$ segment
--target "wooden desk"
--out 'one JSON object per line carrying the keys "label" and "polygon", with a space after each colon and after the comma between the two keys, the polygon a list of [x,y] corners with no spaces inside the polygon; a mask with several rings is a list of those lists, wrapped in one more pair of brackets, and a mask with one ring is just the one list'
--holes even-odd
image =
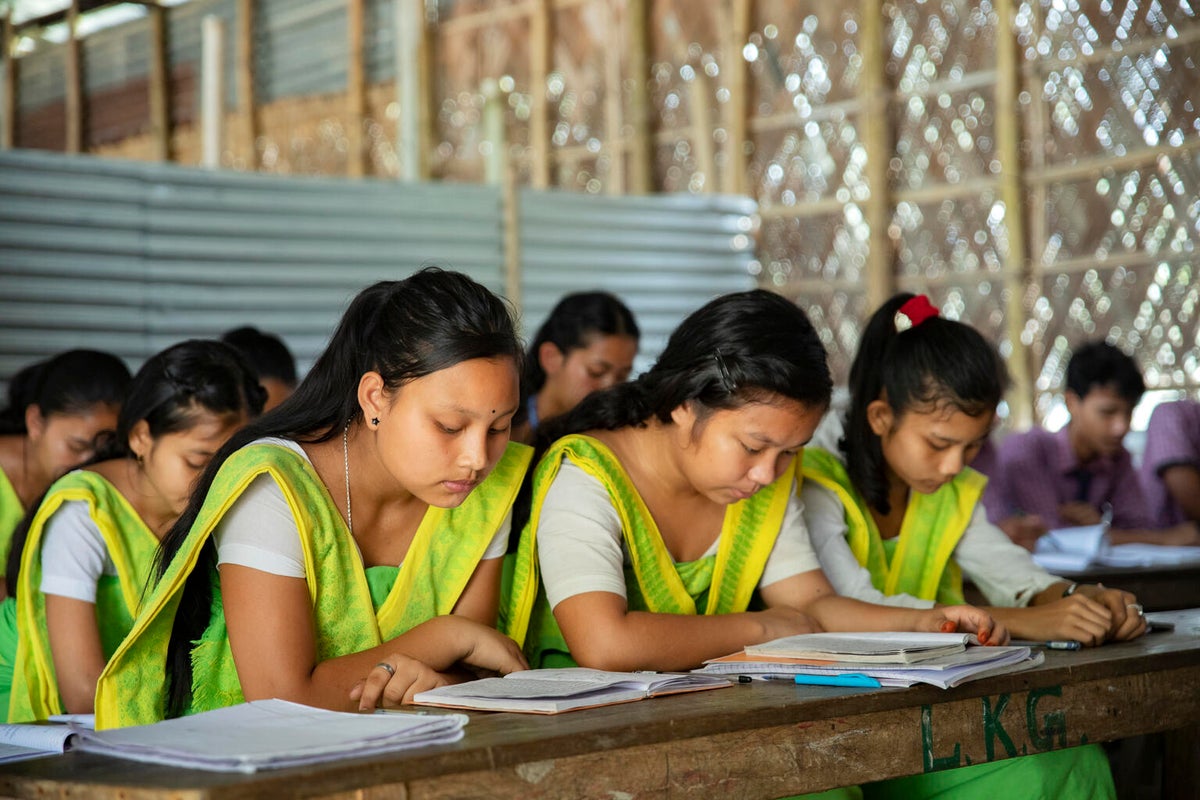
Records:
{"label": "wooden desk", "polygon": [[251,775],[236,775],[171,769],[77,753],[5,766],[0,772],[0,795],[33,798],[247,798],[251,797],[362,798],[556,798],[773,797],[1159,731],[1173,731],[1168,747],[1174,772],[1166,778],[1190,797],[1200,772],[1200,608],[1166,615],[1177,623],[1176,633],[1158,633],[1137,642],[1072,653],[1050,652],[1039,669],[976,682],[948,691],[923,686],[905,690],[855,690],[761,682],[693,695],[662,698],[552,717],[477,713],[460,743],[417,751]]}
{"label": "wooden desk", "polygon": [[[1057,571],[1053,573],[1069,580],[1084,583],[1102,583],[1107,586],[1127,590],[1136,595],[1146,611],[1163,611],[1190,608],[1200,608],[1200,563],[1181,566],[1165,567],[1115,567],[1095,566],[1083,571]],[[987,602],[974,584],[964,583],[964,593],[967,603],[986,606]]]}

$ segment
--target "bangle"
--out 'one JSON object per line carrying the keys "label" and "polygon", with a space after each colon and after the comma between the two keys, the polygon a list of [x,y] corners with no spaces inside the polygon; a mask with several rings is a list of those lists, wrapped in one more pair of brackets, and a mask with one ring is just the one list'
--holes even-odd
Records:
{"label": "bangle", "polygon": [[1062,593],[1062,597],[1068,597],[1075,593],[1080,585],[1076,582],[1072,582]]}

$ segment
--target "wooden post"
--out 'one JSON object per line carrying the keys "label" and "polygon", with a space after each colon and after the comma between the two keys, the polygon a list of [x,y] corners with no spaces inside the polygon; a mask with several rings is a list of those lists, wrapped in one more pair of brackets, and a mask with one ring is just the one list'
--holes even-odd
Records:
{"label": "wooden post", "polygon": [[79,153],[83,151],[83,106],[81,64],[79,43],[77,37],[79,10],[79,0],[72,0],[67,12],[67,21],[68,37],[64,48],[65,100],[65,152],[70,153]]}
{"label": "wooden post", "polygon": [[156,160],[166,162],[171,160],[171,135],[169,101],[169,75],[167,63],[166,28],[166,9],[155,2],[147,7],[149,27],[149,103],[150,127],[153,153]]}
{"label": "wooden post", "polygon": [[614,0],[605,0],[607,34],[606,38],[609,45],[605,51],[605,148],[610,160],[608,181],[606,181],[607,193],[620,196],[625,193],[624,147],[622,141],[622,63],[624,49],[621,45],[622,33],[618,28],[618,18]]}
{"label": "wooden post", "polygon": [[653,191],[653,146],[650,98],[648,84],[649,76],[649,13],[648,0],[627,0],[626,8],[628,31],[629,72],[632,83],[630,121],[632,132],[629,149],[630,165],[630,180],[629,191],[634,194],[646,194]]}
{"label": "wooden post", "polygon": [[245,169],[256,170],[259,166],[257,149],[258,127],[254,64],[255,0],[238,0],[237,13],[238,24],[236,62],[239,130],[237,150],[241,153],[245,161]]}
{"label": "wooden post", "polygon": [[346,0],[348,35],[346,130],[347,146],[347,174],[351,177],[361,177],[365,174],[363,125],[365,114],[365,73],[363,59],[364,17],[364,0]]}
{"label": "wooden post", "polygon": [[547,96],[549,75],[553,64],[553,15],[550,0],[534,0],[530,21],[530,59],[531,81],[530,132],[531,156],[531,183],[534,188],[547,189],[551,182],[551,128],[550,109]]}
{"label": "wooden post", "polygon": [[10,12],[4,16],[0,30],[0,45],[3,49],[3,83],[0,89],[4,94],[0,102],[0,149],[6,150],[16,146],[16,129],[18,82],[18,63],[16,57],[16,47],[15,34]]}
{"label": "wooden post", "polygon": [[506,95],[500,88],[496,80],[492,78],[486,78],[481,85],[481,91],[484,101],[481,118],[481,139],[489,146],[484,155],[484,182],[490,185],[503,185],[508,171],[507,135],[505,126],[504,105]]}
{"label": "wooden post", "polygon": [[428,176],[429,130],[432,116],[429,103],[429,80],[432,74],[429,63],[429,39],[426,27],[424,0],[395,0],[396,54],[396,83],[397,101],[400,111],[397,123],[397,151],[399,158],[399,179],[407,181],[418,181]]}
{"label": "wooden post", "polygon": [[213,169],[220,167],[224,141],[225,82],[224,77],[224,21],[214,14],[203,17],[202,30],[201,83],[201,165]]}
{"label": "wooden post", "polygon": [[997,68],[995,129],[997,154],[1000,165],[1000,194],[1005,210],[1004,219],[1008,242],[1007,253],[1003,263],[1007,293],[1005,308],[1006,329],[1012,350],[1008,356],[1009,370],[1013,384],[1010,394],[1010,422],[1017,430],[1029,427],[1033,422],[1034,384],[1029,347],[1021,341],[1025,322],[1024,297],[1029,280],[1020,141],[1020,112],[1019,105],[1020,77],[1015,26],[1016,9],[1013,0],[996,0],[997,26],[996,30]]}
{"label": "wooden post", "polygon": [[866,273],[867,307],[871,312],[895,293],[896,284],[892,246],[887,232],[892,214],[888,169],[891,152],[888,106],[889,94],[886,83],[885,64],[885,35],[883,23],[883,0],[860,0],[861,48],[863,59],[860,81],[861,126],[867,159],[865,174],[870,191],[865,210],[869,233]]}
{"label": "wooden post", "polygon": [[749,143],[748,116],[750,87],[749,82],[749,72],[742,50],[748,42],[754,7],[753,0],[729,0],[729,21],[726,32],[724,66],[725,86],[730,95],[724,107],[726,137],[724,171],[721,188],[726,193],[747,194],[748,157],[746,148]]}
{"label": "wooden post", "polygon": [[517,172],[514,164],[508,163],[505,169],[502,197],[503,208],[504,256],[504,293],[519,316],[522,310],[520,221],[520,198],[517,182]]}

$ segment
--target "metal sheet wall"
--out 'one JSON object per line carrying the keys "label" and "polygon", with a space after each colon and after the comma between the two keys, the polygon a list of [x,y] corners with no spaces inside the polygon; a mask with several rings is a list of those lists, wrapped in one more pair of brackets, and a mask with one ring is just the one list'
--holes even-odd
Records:
{"label": "metal sheet wall", "polygon": [[659,195],[635,197],[601,197],[559,192],[524,190],[520,194],[523,330],[531,339],[559,298],[567,292],[601,289],[616,293],[635,313],[642,335],[636,372],[652,365],[670,333],[687,314],[718,294],[754,288],[754,241],[750,235],[757,206],[750,198],[730,196]]}
{"label": "metal sheet wall", "polygon": [[[370,281],[401,277],[428,263],[462,270],[495,291],[503,291],[504,218],[500,190],[488,186],[277,177],[16,150],[0,154],[0,383],[27,362],[73,347],[87,346],[114,351],[135,368],[146,356],[184,337],[212,336],[247,322],[283,336],[305,370],[323,347],[348,299]],[[755,206],[749,199],[713,196],[597,197],[529,190],[520,193],[523,329],[530,336],[562,293],[598,288],[612,290],[630,304],[644,333],[638,368],[652,363],[670,331],[689,312],[717,294],[752,287],[753,244],[748,234]]]}

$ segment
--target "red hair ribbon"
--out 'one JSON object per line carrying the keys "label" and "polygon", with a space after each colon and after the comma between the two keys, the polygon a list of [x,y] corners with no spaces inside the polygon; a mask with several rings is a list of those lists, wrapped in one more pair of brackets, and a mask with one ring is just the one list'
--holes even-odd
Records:
{"label": "red hair ribbon", "polygon": [[939,316],[939,309],[931,303],[926,295],[921,294],[912,297],[904,303],[894,316],[894,325],[897,332],[902,332],[919,325],[928,319]]}

